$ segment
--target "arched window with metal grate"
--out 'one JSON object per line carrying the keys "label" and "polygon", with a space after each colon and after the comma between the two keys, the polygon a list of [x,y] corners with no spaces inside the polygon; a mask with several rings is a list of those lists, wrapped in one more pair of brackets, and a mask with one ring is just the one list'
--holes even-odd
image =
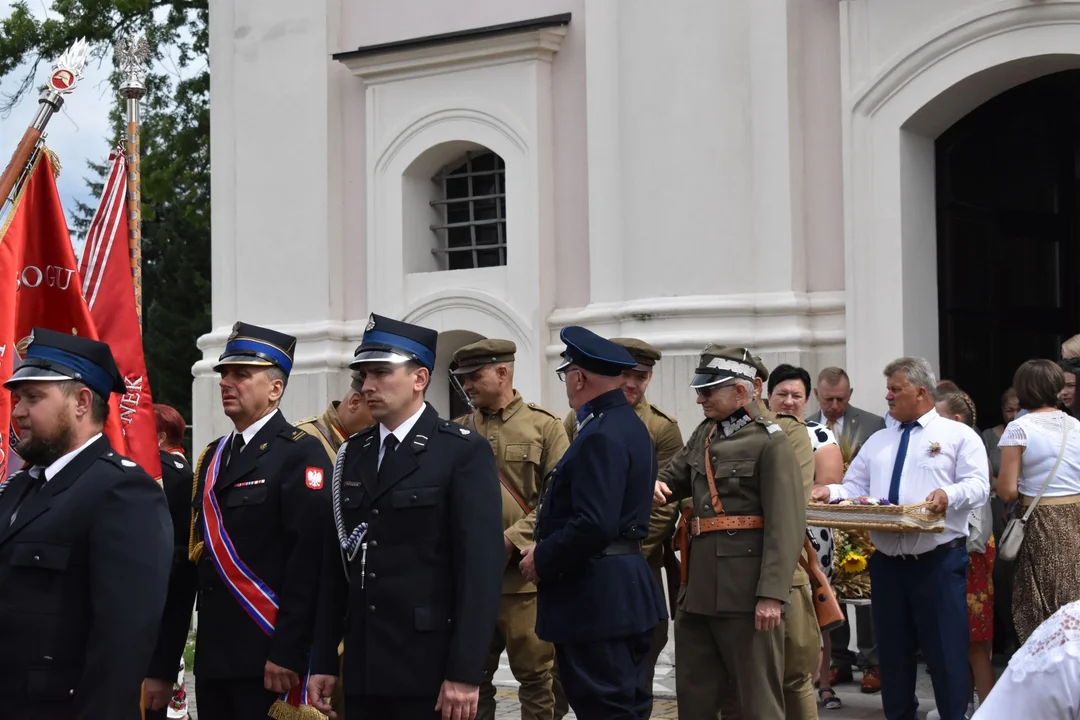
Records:
{"label": "arched window with metal grate", "polygon": [[454,270],[506,266],[507,260],[505,194],[505,162],[492,151],[467,152],[464,162],[458,161],[447,166],[432,179],[443,189],[441,199],[431,201],[431,206],[437,210],[441,207],[443,223],[429,226],[437,237],[436,247],[431,251],[439,260],[441,270]]}

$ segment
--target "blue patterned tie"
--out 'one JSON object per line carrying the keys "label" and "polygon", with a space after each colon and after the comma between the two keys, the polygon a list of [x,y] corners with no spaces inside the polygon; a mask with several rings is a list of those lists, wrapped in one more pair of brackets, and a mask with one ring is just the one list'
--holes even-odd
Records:
{"label": "blue patterned tie", "polygon": [[916,422],[908,422],[900,425],[903,434],[898,449],[892,473],[888,497],[889,502],[894,505],[899,505],[899,487],[908,448],[911,430],[915,427]]}

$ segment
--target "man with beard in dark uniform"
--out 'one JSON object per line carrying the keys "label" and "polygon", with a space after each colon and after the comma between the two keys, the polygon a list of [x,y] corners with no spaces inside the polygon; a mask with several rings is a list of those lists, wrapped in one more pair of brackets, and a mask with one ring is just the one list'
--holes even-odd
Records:
{"label": "man with beard in dark uniform", "polygon": [[29,466],[0,486],[0,716],[13,720],[137,720],[140,716],[140,686],[150,660],[164,603],[172,554],[172,531],[166,499],[159,485],[134,462],[116,453],[104,433],[111,393],[126,391],[108,345],[93,340],[35,328],[23,362],[4,385],[13,395],[12,421],[22,432],[16,450]]}
{"label": "man with beard in dark uniform", "polygon": [[[278,408],[292,367],[295,338],[269,329],[237,322],[215,369],[219,372],[223,410],[232,421],[235,430],[209,444],[197,465],[189,559],[196,565],[195,573],[176,568],[169,588],[170,598],[187,596],[197,581],[199,619],[195,664],[197,706],[200,720],[264,720],[275,703],[299,704],[306,683],[322,549],[320,525],[329,514],[329,493],[325,491],[331,466],[319,440],[290,425]],[[152,667],[170,666],[180,656],[191,610],[181,602],[170,602]]]}
{"label": "man with beard in dark uniform", "polygon": [[362,387],[370,412],[378,424],[351,437],[339,450],[333,481],[334,521],[324,523],[327,531],[309,698],[319,711],[330,712],[329,698],[336,684],[338,642],[344,636],[343,674],[346,719],[414,720],[418,718],[471,719],[476,715],[481,680],[498,613],[505,562],[501,489],[489,441],[463,426],[441,419],[423,398],[435,363],[436,331],[373,314],[351,366],[364,375]]}

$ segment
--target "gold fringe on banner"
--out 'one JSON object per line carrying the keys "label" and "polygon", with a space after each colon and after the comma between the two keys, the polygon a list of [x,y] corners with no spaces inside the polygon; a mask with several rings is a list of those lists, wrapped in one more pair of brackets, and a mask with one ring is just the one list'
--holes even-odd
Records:
{"label": "gold fringe on banner", "polygon": [[276,700],[267,715],[274,720],[328,720],[327,716],[320,712],[314,707],[310,705],[293,706],[281,700]]}

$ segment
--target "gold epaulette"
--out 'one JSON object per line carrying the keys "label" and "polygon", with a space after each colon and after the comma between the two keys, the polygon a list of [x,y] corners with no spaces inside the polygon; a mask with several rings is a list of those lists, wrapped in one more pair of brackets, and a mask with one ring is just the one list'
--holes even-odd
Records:
{"label": "gold epaulette", "polygon": [[189,531],[188,556],[190,561],[197,564],[204,550],[204,541],[197,540],[196,531],[197,512],[194,506],[198,496],[198,484],[201,471],[205,458],[216,443],[212,443],[203,450],[194,469],[193,480],[191,519]]}

